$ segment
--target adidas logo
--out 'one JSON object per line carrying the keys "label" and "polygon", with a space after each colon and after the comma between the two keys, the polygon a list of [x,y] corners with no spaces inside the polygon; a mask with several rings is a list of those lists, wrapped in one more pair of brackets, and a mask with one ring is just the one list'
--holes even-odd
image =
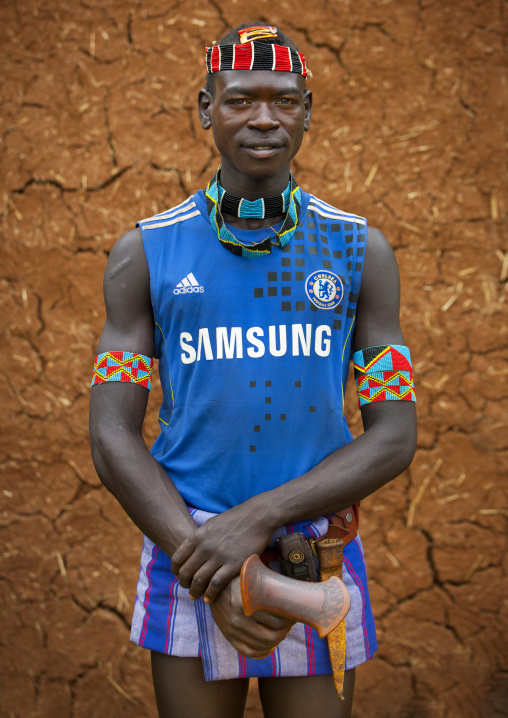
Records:
{"label": "adidas logo", "polygon": [[178,283],[173,291],[175,295],[181,294],[196,293],[204,293],[204,287],[199,285],[197,281],[192,272],[191,272]]}

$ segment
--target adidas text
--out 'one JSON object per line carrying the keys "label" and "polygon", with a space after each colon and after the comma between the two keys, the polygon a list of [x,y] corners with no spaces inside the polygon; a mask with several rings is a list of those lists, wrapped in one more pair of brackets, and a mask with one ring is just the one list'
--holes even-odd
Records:
{"label": "adidas text", "polygon": [[191,287],[178,287],[173,290],[173,293],[176,295],[184,293],[203,293],[204,291],[204,287],[202,286],[193,287],[195,286],[189,286]]}

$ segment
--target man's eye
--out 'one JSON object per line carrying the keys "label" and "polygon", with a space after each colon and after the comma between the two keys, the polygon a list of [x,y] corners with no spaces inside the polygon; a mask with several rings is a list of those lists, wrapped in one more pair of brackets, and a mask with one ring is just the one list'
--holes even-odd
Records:
{"label": "man's eye", "polygon": [[230,99],[229,104],[237,105],[241,105],[248,104],[248,100],[245,98],[235,98],[231,100]]}
{"label": "man's eye", "polygon": [[278,101],[280,104],[289,105],[295,104],[296,102],[294,99],[290,98],[280,98]]}

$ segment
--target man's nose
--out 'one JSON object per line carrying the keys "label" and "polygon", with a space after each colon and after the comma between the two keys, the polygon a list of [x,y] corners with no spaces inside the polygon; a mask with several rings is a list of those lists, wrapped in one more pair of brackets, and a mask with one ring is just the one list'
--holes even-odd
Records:
{"label": "man's nose", "polygon": [[278,127],[280,123],[277,117],[275,108],[269,103],[258,103],[254,106],[248,125],[262,131],[266,131]]}

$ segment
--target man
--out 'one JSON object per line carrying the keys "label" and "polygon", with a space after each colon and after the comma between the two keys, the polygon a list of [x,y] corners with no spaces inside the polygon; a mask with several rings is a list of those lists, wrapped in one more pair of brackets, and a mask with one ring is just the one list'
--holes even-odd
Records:
{"label": "man", "polygon": [[[99,345],[91,401],[91,442],[98,474],[145,536],[131,638],[151,650],[155,693],[160,716],[242,717],[250,676],[258,676],[265,717],[302,716],[318,712],[321,718],[351,716],[355,667],[372,656],[376,643],[359,536],[344,546],[343,573],[353,601],[346,622],[344,701],[337,700],[327,644],[311,628],[260,611],[247,618],[240,603],[239,574],[245,559],[274,545],[274,536],[301,530],[308,538],[325,534],[332,515],[356,504],[403,471],[414,457],[416,431],[410,360],[399,325],[399,279],[395,257],[385,237],[359,217],[342,212],[298,188],[289,166],[310,126],[312,108],[305,59],[278,28],[242,25],[206,51],[207,84],[199,93],[198,108],[203,130],[212,129],[222,165],[207,187],[173,209],[146,220],[120,238],[109,257],[104,284],[107,320]],[[141,435],[153,355],[158,359],[164,398],[160,414],[161,433],[150,454]],[[364,434],[353,442],[343,414],[343,399],[350,358],[354,353]]]}

